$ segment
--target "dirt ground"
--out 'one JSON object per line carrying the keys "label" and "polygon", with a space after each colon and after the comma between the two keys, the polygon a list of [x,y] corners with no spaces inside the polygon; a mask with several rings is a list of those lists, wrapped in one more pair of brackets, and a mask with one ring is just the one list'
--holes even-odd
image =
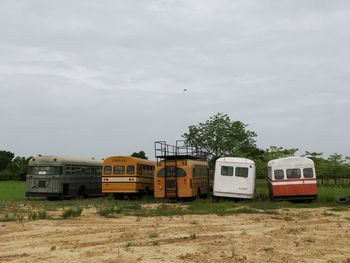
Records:
{"label": "dirt ground", "polygon": [[0,262],[129,262],[343,262],[350,263],[350,210],[344,211],[333,211],[329,208],[318,208],[316,209],[289,209],[279,210],[279,214],[241,214],[229,216],[201,215],[165,217],[145,217],[123,216],[116,218],[106,218],[99,216],[92,210],[84,210],[82,215],[79,219],[59,220],[41,220],[21,222],[0,222]]}

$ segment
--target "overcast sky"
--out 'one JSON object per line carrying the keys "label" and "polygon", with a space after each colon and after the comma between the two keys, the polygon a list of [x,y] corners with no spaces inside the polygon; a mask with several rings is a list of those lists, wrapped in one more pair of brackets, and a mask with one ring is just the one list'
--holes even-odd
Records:
{"label": "overcast sky", "polygon": [[322,152],[326,155],[336,152],[350,156],[350,1],[294,1],[246,1],[217,0],[179,1],[114,1],[66,1],[2,0],[0,4],[0,148],[22,156],[52,154],[103,158],[112,155],[128,155],[135,151],[143,150],[154,160],[154,140],[165,140],[172,143],[188,130],[189,125],[205,121],[218,112],[226,113],[234,120],[239,120],[249,125],[249,129],[257,133],[258,146],[265,149],[272,145]]}

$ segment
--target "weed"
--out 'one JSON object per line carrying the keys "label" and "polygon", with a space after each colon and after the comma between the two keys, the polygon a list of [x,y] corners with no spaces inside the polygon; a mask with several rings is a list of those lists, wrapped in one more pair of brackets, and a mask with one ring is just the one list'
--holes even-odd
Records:
{"label": "weed", "polygon": [[6,213],[4,217],[0,217],[0,222],[5,222],[16,221],[17,219],[16,217],[7,213]]}
{"label": "weed", "polygon": [[151,239],[158,238],[159,236],[160,235],[156,232],[153,232],[149,233],[148,237]]}
{"label": "weed", "polygon": [[286,229],[287,234],[298,234],[304,231],[306,230],[304,229],[306,228],[302,227],[297,228],[299,227],[295,228],[290,228]]}
{"label": "weed", "polygon": [[195,225],[199,225],[199,222],[196,220],[194,220],[190,222],[190,224]]}
{"label": "weed", "polygon": [[36,212],[32,212],[28,215],[28,219],[31,220],[39,220],[48,219],[49,217],[46,211],[44,210],[40,210]]}
{"label": "weed", "polygon": [[154,246],[158,246],[159,245],[159,241],[157,240],[152,240],[152,245]]}
{"label": "weed", "polygon": [[271,247],[266,247],[262,249],[267,253],[273,253],[273,250],[275,250]]}
{"label": "weed", "polygon": [[304,241],[309,243],[313,243],[317,240],[313,237],[307,237],[303,239],[305,240]]}
{"label": "weed", "polygon": [[78,217],[82,215],[81,214],[83,210],[82,208],[78,207],[76,208],[70,208],[64,209],[62,216],[63,219],[72,218]]}
{"label": "weed", "polygon": [[106,217],[111,218],[119,216],[122,210],[120,207],[112,206],[114,207],[102,207],[98,209],[97,213],[101,216],[102,216]]}
{"label": "weed", "polygon": [[197,237],[197,235],[195,233],[191,233],[190,235],[190,239],[196,239]]}

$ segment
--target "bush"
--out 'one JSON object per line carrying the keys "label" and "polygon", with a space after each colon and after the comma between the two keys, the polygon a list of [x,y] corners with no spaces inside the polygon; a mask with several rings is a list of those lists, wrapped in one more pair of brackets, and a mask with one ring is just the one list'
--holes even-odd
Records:
{"label": "bush", "polygon": [[79,207],[77,208],[72,208],[64,209],[62,216],[64,218],[62,219],[73,218],[81,216],[81,214],[83,210],[83,209]]}

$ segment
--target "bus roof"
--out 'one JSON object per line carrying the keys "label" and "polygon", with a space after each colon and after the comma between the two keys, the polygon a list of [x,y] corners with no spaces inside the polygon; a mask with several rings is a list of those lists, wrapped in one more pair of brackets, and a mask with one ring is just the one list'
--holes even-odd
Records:
{"label": "bus roof", "polygon": [[218,159],[217,158],[216,162],[223,162],[238,163],[251,164],[255,164],[254,161],[251,160],[246,158],[234,157],[223,157]]}
{"label": "bus roof", "polygon": [[310,159],[305,157],[285,157],[283,158],[275,159],[268,162],[268,167],[281,168],[290,168],[309,167],[314,167],[314,163],[313,160]]}
{"label": "bus roof", "polygon": [[99,160],[95,160],[94,158],[89,159],[89,158],[70,157],[66,156],[43,156],[39,155],[30,159],[29,163],[30,167],[32,165],[38,164],[39,165],[61,163],[74,164],[93,165],[101,166],[103,162]]}
{"label": "bus roof", "polygon": [[103,163],[107,162],[106,163],[114,159],[128,159],[133,160],[139,162],[150,164],[156,165],[155,164],[156,162],[155,161],[141,158],[139,158],[131,156],[111,156],[104,159]]}

